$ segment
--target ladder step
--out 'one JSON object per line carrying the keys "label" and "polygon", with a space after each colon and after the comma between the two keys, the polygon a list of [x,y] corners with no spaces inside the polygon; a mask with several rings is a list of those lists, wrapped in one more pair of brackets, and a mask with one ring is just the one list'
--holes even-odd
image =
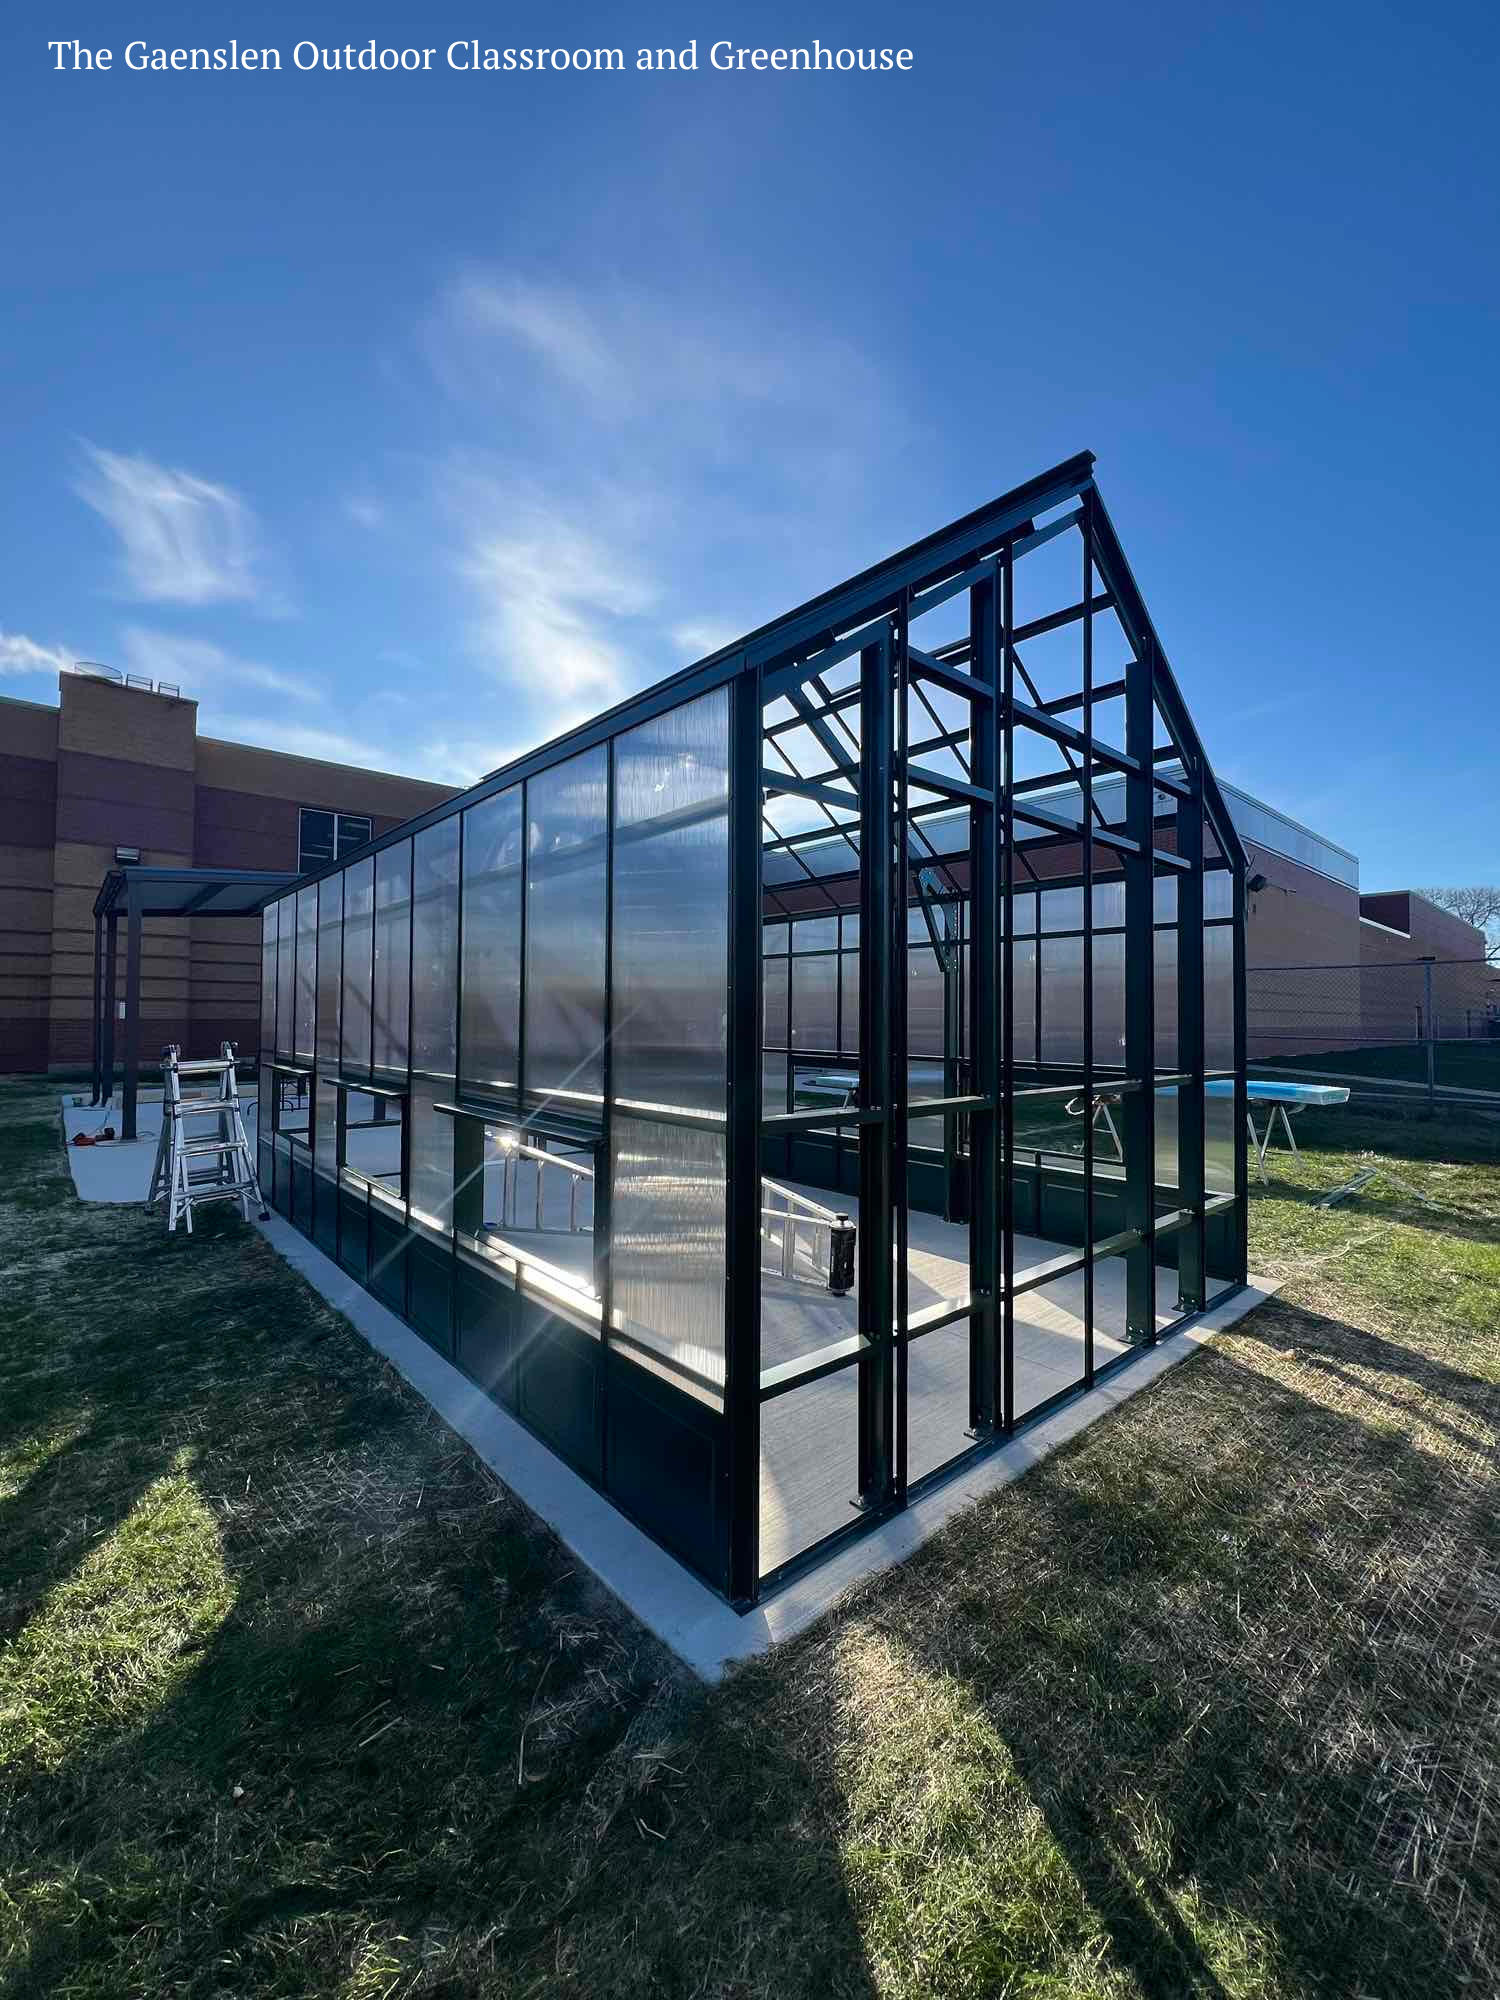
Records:
{"label": "ladder step", "polygon": [[180,1149],[185,1155],[194,1156],[208,1154],[223,1154],[237,1152],[243,1149],[240,1141],[227,1139],[222,1142],[207,1140],[183,1145]]}
{"label": "ladder step", "polygon": [[238,1199],[243,1195],[255,1191],[254,1184],[246,1182],[231,1186],[218,1187],[193,1191],[190,1203],[183,1203],[184,1207],[190,1206],[195,1207],[205,1202],[220,1199]]}

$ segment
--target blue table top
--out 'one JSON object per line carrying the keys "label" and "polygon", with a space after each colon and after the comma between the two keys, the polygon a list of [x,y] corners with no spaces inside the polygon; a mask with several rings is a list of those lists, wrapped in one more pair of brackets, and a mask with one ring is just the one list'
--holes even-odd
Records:
{"label": "blue table top", "polygon": [[[1246,1093],[1249,1100],[1285,1104],[1331,1106],[1347,1103],[1350,1093],[1346,1086],[1258,1078],[1246,1080]],[[1220,1097],[1233,1095],[1234,1085],[1231,1079],[1217,1079],[1205,1083],[1205,1095]]]}
{"label": "blue table top", "polygon": [[[1253,1078],[1247,1080],[1246,1091],[1248,1100],[1293,1105],[1337,1106],[1347,1103],[1350,1092],[1346,1086],[1281,1079]],[[843,1094],[857,1088],[857,1071],[828,1071],[798,1076],[797,1089],[821,1094]],[[1232,1097],[1234,1090],[1233,1080],[1226,1078],[1208,1080],[1204,1086],[1205,1095],[1217,1098]],[[1098,1089],[1108,1089],[1101,1079]]]}

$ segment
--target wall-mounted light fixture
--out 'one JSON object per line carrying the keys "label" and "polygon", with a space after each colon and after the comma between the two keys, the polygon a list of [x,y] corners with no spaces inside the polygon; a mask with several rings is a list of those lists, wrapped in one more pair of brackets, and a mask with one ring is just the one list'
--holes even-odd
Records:
{"label": "wall-mounted light fixture", "polygon": [[117,845],[114,850],[114,858],[117,864],[124,865],[138,865],[141,861],[141,851],[139,847]]}

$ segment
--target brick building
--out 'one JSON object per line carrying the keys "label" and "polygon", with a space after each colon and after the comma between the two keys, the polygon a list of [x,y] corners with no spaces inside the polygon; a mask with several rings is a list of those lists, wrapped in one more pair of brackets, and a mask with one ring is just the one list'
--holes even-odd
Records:
{"label": "brick building", "polygon": [[[94,900],[106,871],[120,863],[296,871],[325,861],[450,796],[455,788],[199,736],[196,702],[169,690],[78,671],[61,676],[58,706],[0,698],[0,1071],[81,1067],[90,1061]],[[228,1037],[251,1055],[258,1040],[260,922],[182,919],[148,924],[144,938],[141,1046],[148,1059],[168,1040],[201,1053]]]}
{"label": "brick building", "polygon": [[[61,676],[58,706],[0,699],[0,1071],[80,1067],[89,1063],[94,899],[105,872],[125,857],[147,865],[296,870],[317,866],[451,795],[454,788],[198,736],[195,702],[168,690],[75,672]],[[1432,1009],[1438,1034],[1480,1033],[1495,996],[1479,933],[1410,890],[1361,895],[1357,857],[1233,785],[1220,786],[1249,857],[1249,1054],[1254,1059],[1412,1036],[1423,997],[1423,974],[1383,969],[1427,956],[1469,962],[1438,974]],[[145,930],[141,1048],[148,1060],[166,1040],[201,1052],[230,1037],[248,1057],[258,1044],[258,921],[156,920]]]}
{"label": "brick building", "polygon": [[[1469,1039],[1487,1032],[1493,1000],[1492,968],[1485,961],[1485,934],[1415,890],[1363,894],[1360,899],[1360,941],[1362,968],[1362,1032],[1366,1040],[1399,1040],[1426,1033],[1426,1015],[1431,1014],[1431,1032],[1436,1039]],[[1430,976],[1406,969],[1427,958],[1436,961]]]}

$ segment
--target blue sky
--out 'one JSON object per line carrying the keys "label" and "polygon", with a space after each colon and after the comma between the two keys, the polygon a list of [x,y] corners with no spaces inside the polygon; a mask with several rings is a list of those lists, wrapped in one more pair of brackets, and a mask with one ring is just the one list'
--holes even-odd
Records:
{"label": "blue sky", "polygon": [[[53,700],[57,661],[84,656],[178,681],[200,700],[204,732],[462,781],[1085,446],[1218,770],[1359,853],[1365,888],[1500,877],[1492,793],[1500,767],[1490,462],[1497,432],[1496,32],[1493,9],[1372,6],[716,9],[408,8],[52,8],[21,0],[0,28],[0,136],[6,189],[0,692]],[[696,75],[369,75],[291,71],[295,41],[437,45],[472,36],[499,46],[700,45]],[[709,43],[789,45],[909,45],[910,73],[843,77],[711,72]],[[232,38],[283,49],[282,74],[128,74],[124,44],[216,46]],[[117,51],[110,74],[56,73],[45,42],[63,33]]]}

